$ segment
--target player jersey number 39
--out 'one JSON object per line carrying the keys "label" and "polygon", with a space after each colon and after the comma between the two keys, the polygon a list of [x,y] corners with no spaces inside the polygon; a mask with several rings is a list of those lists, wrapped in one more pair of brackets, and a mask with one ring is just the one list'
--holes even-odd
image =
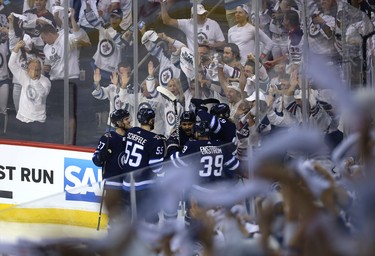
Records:
{"label": "player jersey number 39", "polygon": [[211,156],[213,155],[202,156],[200,163],[204,164],[203,170],[199,170],[199,176],[202,177],[208,177],[212,175],[213,173],[213,176],[221,176],[222,172],[223,160],[223,155],[219,155]]}

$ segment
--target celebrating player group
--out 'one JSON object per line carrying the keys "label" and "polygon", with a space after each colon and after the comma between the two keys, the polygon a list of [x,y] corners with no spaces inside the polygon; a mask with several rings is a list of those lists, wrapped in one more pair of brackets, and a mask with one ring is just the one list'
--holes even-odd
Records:
{"label": "celebrating player group", "polygon": [[227,180],[233,180],[238,177],[239,161],[235,155],[235,126],[228,118],[230,109],[227,104],[217,102],[208,110],[205,104],[197,100],[195,111],[183,111],[174,130],[168,138],[153,132],[155,121],[155,112],[150,108],[140,108],[137,114],[138,127],[130,127],[131,119],[128,111],[120,109],[111,113],[110,118],[113,126],[116,127],[115,131],[106,132],[100,139],[92,158],[95,165],[102,167],[105,184],[104,190],[114,196],[109,199],[104,198],[105,207],[113,207],[113,198],[116,198],[117,213],[125,212],[130,214],[131,204],[131,189],[133,177],[137,203],[137,217],[152,223],[157,223],[159,219],[158,213],[160,209],[154,211],[142,209],[142,204],[152,197],[153,189],[158,179],[162,180],[166,172],[189,172],[194,178],[194,185],[203,189],[208,185]]}

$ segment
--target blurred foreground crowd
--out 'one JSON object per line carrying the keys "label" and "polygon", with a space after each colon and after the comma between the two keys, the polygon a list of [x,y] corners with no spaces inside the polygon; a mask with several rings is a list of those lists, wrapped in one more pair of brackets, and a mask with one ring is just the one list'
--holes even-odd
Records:
{"label": "blurred foreground crowd", "polygon": [[[300,255],[373,255],[372,237],[375,231],[372,219],[373,188],[372,184],[374,95],[372,84],[374,46],[374,14],[371,2],[361,1],[348,3],[337,0],[309,1],[261,1],[259,15],[254,13],[254,1],[225,1],[226,18],[229,29],[224,31],[217,21],[210,18],[204,2],[194,7],[183,1],[148,1],[141,6],[139,24],[132,24],[132,1],[72,1],[69,5],[69,52],[64,56],[63,9],[58,1],[37,0],[25,3],[23,13],[3,13],[4,61],[10,49],[9,68],[13,75],[13,96],[17,111],[17,119],[41,132],[49,114],[63,115],[63,81],[64,59],[68,58],[69,82],[73,99],[77,81],[82,78],[80,59],[83,51],[91,57],[93,90],[92,97],[109,101],[107,130],[100,139],[92,160],[95,164],[103,167],[105,182],[104,204],[109,216],[108,236],[101,241],[73,239],[50,240],[39,243],[24,243],[14,247],[4,247],[4,252],[15,256],[21,250],[29,251],[31,255]],[[147,64],[146,80],[142,81],[133,77],[133,33],[139,31],[141,46],[150,54]],[[10,73],[4,73],[4,82],[0,87],[0,95],[8,95]],[[188,6],[187,18],[175,17],[174,8],[181,5]],[[75,129],[74,100],[69,109],[72,133]],[[198,28],[197,41],[195,45],[194,24]],[[366,78],[368,90],[360,88]],[[196,10],[197,25],[192,21]],[[7,104],[8,99],[3,97],[0,102]],[[259,32],[253,25],[259,23]],[[198,78],[194,75],[198,66]]]}

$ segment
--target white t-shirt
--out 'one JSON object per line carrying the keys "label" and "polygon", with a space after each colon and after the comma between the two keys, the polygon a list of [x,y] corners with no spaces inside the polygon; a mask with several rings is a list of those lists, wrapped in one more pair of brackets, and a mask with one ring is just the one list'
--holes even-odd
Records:
{"label": "white t-shirt", "polygon": [[[198,44],[204,41],[208,40],[209,43],[221,42],[225,41],[223,33],[218,23],[208,17],[206,21],[203,25],[197,23],[198,37]],[[187,41],[187,45],[190,50],[194,51],[194,34],[193,32],[194,28],[193,19],[177,19],[178,24],[178,28],[184,32],[186,36]]]}
{"label": "white t-shirt", "polygon": [[18,80],[22,87],[19,105],[19,109],[17,113],[16,118],[23,122],[27,123],[36,121],[44,123],[46,119],[46,100],[51,88],[51,82],[45,76],[41,75],[40,79],[36,80],[31,79],[25,70],[20,66],[19,66],[17,61],[19,58],[20,52],[18,53],[12,52],[9,62],[9,67],[14,76],[17,76]]}
{"label": "white t-shirt", "polygon": [[51,81],[64,79],[64,71],[65,67],[64,62],[64,58],[69,58],[69,64],[68,69],[69,79],[78,78],[80,70],[79,65],[79,52],[76,41],[82,38],[87,34],[81,29],[77,32],[69,33],[69,45],[68,56],[64,56],[64,30],[59,31],[59,36],[52,45],[46,44],[43,51],[45,55],[45,63],[51,65],[50,76]]}
{"label": "white t-shirt", "polygon": [[[235,43],[239,47],[241,59],[241,64],[244,65],[247,59],[247,55],[251,53],[255,55],[255,33],[256,31],[254,26],[248,23],[240,28],[237,24],[228,30],[228,43]],[[259,30],[259,40],[262,45],[261,52],[267,55],[271,51],[274,43],[262,30]]]}

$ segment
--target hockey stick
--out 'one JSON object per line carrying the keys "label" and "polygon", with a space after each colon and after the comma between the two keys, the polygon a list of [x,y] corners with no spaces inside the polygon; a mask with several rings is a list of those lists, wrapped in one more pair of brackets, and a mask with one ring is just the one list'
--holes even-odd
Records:
{"label": "hockey stick", "polygon": [[[102,211],[104,201],[105,193],[105,186],[106,180],[104,179],[102,195],[100,205],[98,217],[97,227],[97,231],[101,230],[100,229],[100,226]],[[103,178],[105,173],[106,167],[106,162],[105,160],[103,164],[102,176]],[[109,137],[108,135],[106,145],[106,150],[110,152],[110,153],[112,152],[109,148],[108,150],[109,144],[109,139],[110,135]]]}
{"label": "hockey stick", "polygon": [[217,99],[213,98],[207,98],[209,99],[204,99],[202,104],[206,104],[204,105],[209,104],[218,104],[221,102]]}
{"label": "hockey stick", "polygon": [[99,212],[98,217],[97,227],[97,231],[101,230],[100,229],[100,227],[102,212],[103,205],[105,194],[105,186],[106,180],[104,180],[103,186],[103,190],[101,200]]}
{"label": "hockey stick", "polygon": [[162,86],[159,86],[156,88],[158,92],[162,94],[162,96],[163,96],[167,99],[173,102],[176,101],[177,101],[177,97],[171,92],[167,89]]}
{"label": "hockey stick", "polygon": [[197,98],[192,98],[191,101],[192,104],[196,106],[204,105],[209,104],[218,104],[221,102],[217,99],[213,98],[203,99],[205,100]]}
{"label": "hockey stick", "polygon": [[175,116],[176,121],[175,126],[176,126],[175,128],[178,142],[178,146],[180,146],[179,128],[179,118],[177,108],[177,97],[171,92],[167,89],[161,86],[159,86],[158,85],[157,90],[162,96],[168,100],[173,102],[174,106]]}

